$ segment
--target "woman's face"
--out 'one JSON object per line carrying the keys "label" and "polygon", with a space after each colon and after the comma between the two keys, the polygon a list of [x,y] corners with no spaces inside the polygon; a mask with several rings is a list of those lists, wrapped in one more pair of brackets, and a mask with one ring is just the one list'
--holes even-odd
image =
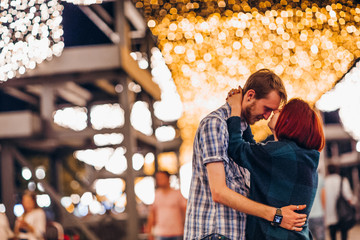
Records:
{"label": "woman's face", "polygon": [[273,110],[273,114],[269,122],[268,121],[268,126],[273,133],[274,133],[275,130],[275,126],[281,111],[281,109],[278,109],[274,111]]}
{"label": "woman's face", "polygon": [[33,210],[34,208],[35,210],[35,203],[32,198],[32,197],[28,195],[24,195],[22,199],[22,204],[24,208],[25,212],[29,212]]}

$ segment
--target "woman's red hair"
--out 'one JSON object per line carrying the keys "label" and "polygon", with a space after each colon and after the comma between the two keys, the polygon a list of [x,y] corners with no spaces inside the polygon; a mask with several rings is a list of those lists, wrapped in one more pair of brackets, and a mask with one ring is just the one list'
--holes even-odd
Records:
{"label": "woman's red hair", "polygon": [[325,139],[321,120],[315,111],[310,107],[308,103],[300,99],[291,99],[284,107],[280,113],[275,128],[276,135],[279,140],[286,139],[291,140],[295,142],[300,146],[307,149],[314,149],[320,151],[324,148],[325,143]]}

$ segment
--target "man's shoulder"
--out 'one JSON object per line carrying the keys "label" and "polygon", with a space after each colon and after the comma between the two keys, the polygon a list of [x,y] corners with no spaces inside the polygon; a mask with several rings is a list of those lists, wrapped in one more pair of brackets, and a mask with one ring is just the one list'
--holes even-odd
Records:
{"label": "man's shoulder", "polygon": [[218,121],[224,123],[226,123],[227,115],[227,110],[225,105],[224,105],[219,108],[213,111],[207,115],[201,120],[200,125],[205,124],[210,122],[214,122]]}

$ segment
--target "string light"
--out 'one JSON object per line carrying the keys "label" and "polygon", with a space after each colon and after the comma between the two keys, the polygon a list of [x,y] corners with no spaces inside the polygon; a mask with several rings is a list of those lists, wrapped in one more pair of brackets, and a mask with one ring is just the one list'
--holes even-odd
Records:
{"label": "string light", "polygon": [[14,0],[12,1],[1,1],[0,6],[0,71],[0,81],[5,81],[14,77],[17,75],[25,73],[27,69],[33,69],[45,59],[51,59],[53,55],[60,56],[64,47],[62,39],[63,31],[61,26],[63,6],[56,0],[43,1],[45,0]]}
{"label": "string light", "polygon": [[104,1],[100,0],[62,0],[62,1],[75,4],[78,5],[87,5],[96,4],[100,4]]}
{"label": "string light", "polygon": [[360,126],[357,120],[360,116],[360,111],[358,107],[360,103],[360,97],[358,93],[360,89],[360,62],[358,61],[344,76],[335,86],[334,88],[322,95],[320,99],[316,103],[317,108],[323,111],[332,111],[339,110],[340,121],[344,128],[355,140],[360,141]]}
{"label": "string light", "polygon": [[[191,159],[192,143],[196,129],[201,118],[224,103],[227,91],[231,88],[243,85],[250,74],[262,68],[270,68],[283,79],[289,98],[300,97],[313,104],[325,92],[333,87],[334,82],[344,75],[355,58],[360,56],[360,39],[359,35],[360,5],[347,1],[313,1],[283,0],[279,1],[199,0],[176,1],[158,0],[134,0],[136,7],[142,9],[152,33],[158,38],[158,45],[172,74],[183,103],[184,113],[178,122],[183,142],[181,149],[181,162],[186,162]],[[263,122],[253,126],[256,139],[261,140],[268,135]]]}

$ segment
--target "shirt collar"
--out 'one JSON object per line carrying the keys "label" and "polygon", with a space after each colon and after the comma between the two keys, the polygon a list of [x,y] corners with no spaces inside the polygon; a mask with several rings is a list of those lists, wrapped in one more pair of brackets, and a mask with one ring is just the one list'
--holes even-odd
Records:
{"label": "shirt collar", "polygon": [[[227,102],[224,106],[225,112],[225,118],[228,119],[230,117],[231,113],[231,108],[229,104]],[[241,130],[244,131],[247,129],[248,125],[248,124],[242,117],[241,120]]]}

